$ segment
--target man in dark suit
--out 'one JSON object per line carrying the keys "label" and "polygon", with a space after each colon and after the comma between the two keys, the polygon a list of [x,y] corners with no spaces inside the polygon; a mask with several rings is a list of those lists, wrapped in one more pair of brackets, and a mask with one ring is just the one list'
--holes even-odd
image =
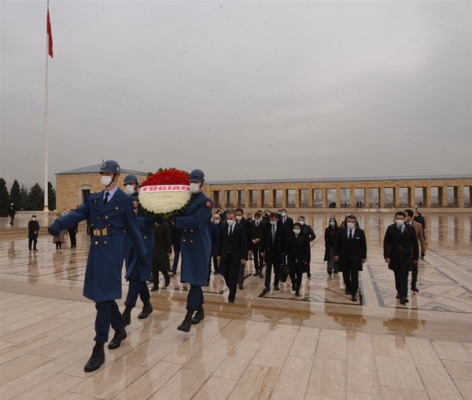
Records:
{"label": "man in dark suit", "polygon": [[364,231],[358,227],[357,218],[353,215],[347,215],[345,222],[344,227],[340,229],[336,236],[333,250],[334,260],[339,263],[339,267],[343,274],[343,278],[345,285],[345,293],[351,296],[351,301],[356,301],[359,283],[358,276],[358,272],[362,270],[367,257],[367,250],[366,239]]}
{"label": "man in dark suit", "polygon": [[264,226],[261,248],[262,253],[260,254],[266,259],[266,276],[264,293],[270,292],[271,276],[272,268],[274,271],[274,290],[279,290],[280,270],[282,262],[285,262],[286,248],[286,234],[285,229],[281,221],[278,221],[277,214],[271,212],[269,223]]}
{"label": "man in dark suit", "polygon": [[[304,216],[300,216],[299,218],[298,216],[298,221],[302,226],[302,232],[308,240],[309,243],[313,242],[316,238],[316,235],[313,230],[311,226],[305,223],[305,218]],[[308,268],[307,275],[308,278],[311,278],[310,264],[311,260],[311,250],[310,252],[307,267]]]}
{"label": "man in dark suit", "polygon": [[[243,213],[244,215],[243,209],[239,208],[236,208],[235,211],[236,224],[240,224],[243,225],[246,231],[247,247],[248,250],[251,244],[251,224],[248,220],[244,218]],[[238,278],[239,289],[242,290],[244,289],[243,282],[244,284],[244,279],[245,269],[246,265],[240,265],[240,270]]]}
{"label": "man in dark suit", "polygon": [[245,265],[248,257],[247,239],[246,230],[242,224],[236,224],[235,212],[229,210],[226,215],[227,221],[220,228],[217,249],[217,256],[220,267],[229,290],[228,303],[234,303],[239,275],[240,267]]}
{"label": "man in dark suit", "polygon": [[408,274],[412,269],[413,263],[418,263],[419,253],[419,247],[417,235],[415,229],[410,225],[405,223],[405,213],[400,211],[395,214],[395,223],[387,227],[384,239],[384,258],[386,263],[388,263],[388,268],[394,271],[395,277],[395,282],[397,293],[397,299],[400,299],[400,304],[405,304],[409,301],[407,297],[408,291]]}
{"label": "man in dark suit", "polygon": [[250,245],[249,249],[252,251],[254,260],[254,267],[255,269],[254,276],[258,276],[263,277],[262,273],[263,263],[264,260],[261,254],[261,242],[263,234],[264,228],[265,223],[262,218],[262,213],[259,211],[255,213],[254,219],[251,223],[250,239],[251,239]]}

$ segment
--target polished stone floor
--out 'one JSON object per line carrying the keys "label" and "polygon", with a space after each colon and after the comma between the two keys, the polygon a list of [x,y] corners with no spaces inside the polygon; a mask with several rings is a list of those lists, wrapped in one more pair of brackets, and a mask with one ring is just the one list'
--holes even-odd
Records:
{"label": "polished stone floor", "polygon": [[[360,300],[354,303],[347,297],[340,277],[329,278],[325,270],[323,232],[330,214],[306,215],[318,236],[312,247],[311,279],[304,278],[301,296],[296,298],[290,291],[290,283],[282,285],[280,291],[262,295],[263,279],[252,276],[253,264],[248,262],[244,290],[238,291],[235,304],[226,303],[228,293],[221,276],[212,275],[210,286],[205,288],[206,318],[188,334],[175,330],[183,318],[187,288],[174,276],[169,287],[152,293],[153,314],[145,320],[137,320],[138,309],[133,311],[131,325],[127,327],[128,337],[119,349],[106,351],[106,362],[97,372],[85,373],[83,367],[91,353],[95,310],[93,304],[81,296],[88,240],[81,224],[77,250],[68,245],[57,252],[45,228],[49,221],[45,215],[38,215],[42,227],[37,252],[28,252],[25,228],[29,215],[19,215],[14,228],[9,226],[6,218],[0,218],[0,399],[357,399],[472,399],[472,214],[426,214],[429,249],[424,261],[420,261],[418,295],[410,294],[410,302],[404,307],[395,299],[393,275],[387,268],[382,256],[383,233],[392,220],[392,214],[368,213],[359,216],[368,238],[368,259],[361,275]],[[341,209],[336,211],[338,218],[343,216]]]}

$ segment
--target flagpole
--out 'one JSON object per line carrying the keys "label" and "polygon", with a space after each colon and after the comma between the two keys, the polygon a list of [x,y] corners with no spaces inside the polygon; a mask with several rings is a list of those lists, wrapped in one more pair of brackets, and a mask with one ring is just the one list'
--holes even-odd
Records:
{"label": "flagpole", "polygon": [[[48,68],[49,46],[49,33],[47,28],[46,41],[46,57],[45,80],[45,136],[44,157],[45,161],[44,166],[44,177],[45,181],[44,190],[44,205],[43,212],[49,212],[48,203]],[[49,19],[49,0],[47,2],[47,16]]]}

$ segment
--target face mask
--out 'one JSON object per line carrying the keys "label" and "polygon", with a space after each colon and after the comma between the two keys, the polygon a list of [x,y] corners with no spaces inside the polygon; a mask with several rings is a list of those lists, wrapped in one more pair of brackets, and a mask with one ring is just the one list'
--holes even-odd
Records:
{"label": "face mask", "polygon": [[335,222],[334,221],[330,221],[329,224],[332,228],[333,227],[335,226]]}
{"label": "face mask", "polygon": [[277,223],[277,221],[272,221],[271,219],[270,223],[273,225],[276,225]]}
{"label": "face mask", "polygon": [[348,221],[347,226],[349,229],[354,229],[355,227],[355,223],[353,222],[349,222]]}
{"label": "face mask", "polygon": [[233,226],[234,225],[236,221],[234,220],[227,220],[227,222],[229,226]]}
{"label": "face mask", "polygon": [[284,212],[282,212],[281,215],[282,217],[286,217],[286,213]]}
{"label": "face mask", "polygon": [[108,176],[102,175],[100,180],[101,184],[105,186],[109,186],[111,183],[113,179],[113,177],[112,176]]}
{"label": "face mask", "polygon": [[126,193],[130,195],[135,193],[133,192],[135,192],[134,185],[126,185],[125,188],[126,189]]}
{"label": "face mask", "polygon": [[242,219],[242,216],[236,216],[236,220],[239,221],[243,220]]}
{"label": "face mask", "polygon": [[198,193],[200,190],[200,184],[198,183],[190,183],[190,192],[193,193]]}
{"label": "face mask", "polygon": [[293,232],[297,235],[300,233],[300,229],[293,229]]}
{"label": "face mask", "polygon": [[396,223],[398,227],[402,227],[404,224],[404,220],[397,219],[396,222]]}
{"label": "face mask", "polygon": [[298,221],[299,224],[304,225],[304,221]]}
{"label": "face mask", "polygon": [[220,220],[214,220],[214,222],[213,220],[214,224],[218,225],[220,222]]}
{"label": "face mask", "polygon": [[34,217],[31,218],[33,219],[31,220],[36,221],[36,218]]}

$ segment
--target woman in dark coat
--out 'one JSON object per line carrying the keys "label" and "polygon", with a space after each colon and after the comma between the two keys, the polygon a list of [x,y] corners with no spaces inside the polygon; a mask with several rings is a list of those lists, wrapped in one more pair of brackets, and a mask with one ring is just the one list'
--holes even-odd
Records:
{"label": "woman in dark coat", "polygon": [[289,235],[287,246],[287,256],[290,276],[292,283],[292,289],[295,293],[296,297],[300,295],[299,291],[301,286],[302,277],[304,270],[307,270],[310,259],[310,247],[309,240],[302,232],[302,225],[297,222],[294,225],[292,230]]}
{"label": "woman in dark coat", "polygon": [[333,273],[337,275],[338,273],[338,263],[334,259],[333,248],[336,235],[339,231],[339,227],[335,218],[330,218],[328,227],[325,230],[325,250],[324,261],[327,261],[327,272],[331,277]]}

